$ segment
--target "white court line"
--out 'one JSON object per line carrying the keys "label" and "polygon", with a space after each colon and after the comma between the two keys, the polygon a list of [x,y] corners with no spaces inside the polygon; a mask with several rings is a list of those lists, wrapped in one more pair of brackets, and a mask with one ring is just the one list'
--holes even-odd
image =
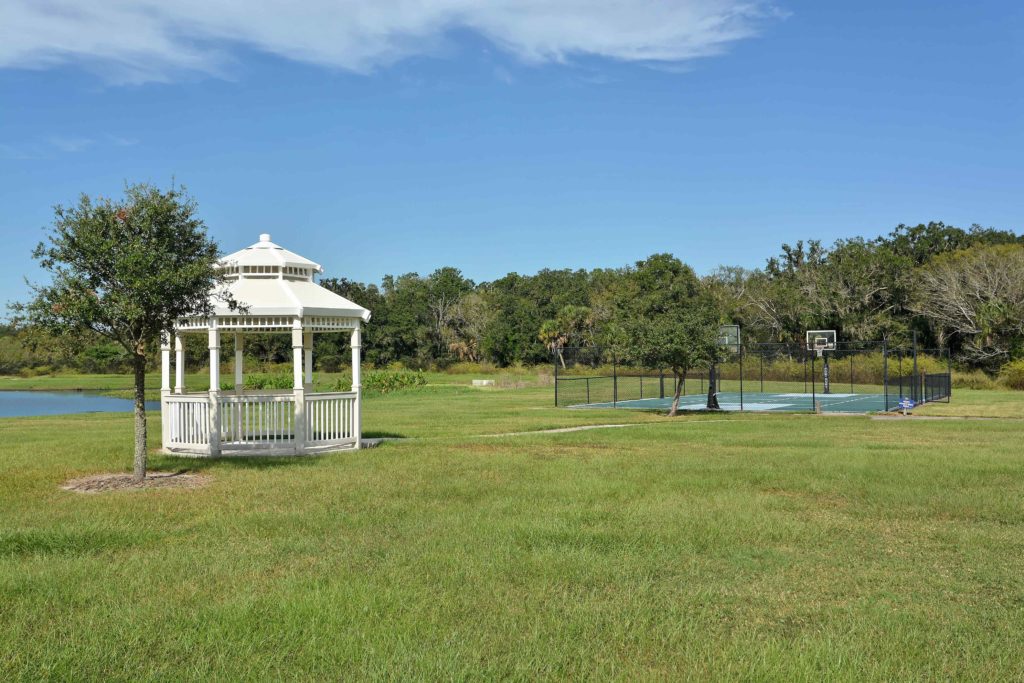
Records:
{"label": "white court line", "polygon": [[825,405],[823,405],[823,409],[836,405],[840,405],[848,403],[855,402],[867,399],[876,399],[880,395],[874,394],[867,394],[865,395],[858,395],[857,398],[853,398],[846,401],[829,402]]}

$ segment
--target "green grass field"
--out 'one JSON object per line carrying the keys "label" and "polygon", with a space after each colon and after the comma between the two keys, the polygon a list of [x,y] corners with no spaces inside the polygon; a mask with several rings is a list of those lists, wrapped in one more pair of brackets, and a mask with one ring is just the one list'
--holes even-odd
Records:
{"label": "green grass field", "polygon": [[[201,470],[214,478],[208,488],[80,495],[57,488],[69,477],[129,468],[132,433],[130,415],[0,419],[0,680],[71,679],[534,679],[1020,680],[1024,664],[1024,483],[1024,393],[956,391],[953,400],[917,412],[1000,417],[992,420],[903,420],[775,414],[694,415],[671,419],[641,411],[554,409],[550,387],[478,390],[438,375],[431,386],[365,401],[366,434],[415,437],[366,450],[313,458],[199,461],[153,456],[156,468]],[[614,423],[632,427],[496,437],[511,432]],[[92,389],[122,388],[97,379]]]}

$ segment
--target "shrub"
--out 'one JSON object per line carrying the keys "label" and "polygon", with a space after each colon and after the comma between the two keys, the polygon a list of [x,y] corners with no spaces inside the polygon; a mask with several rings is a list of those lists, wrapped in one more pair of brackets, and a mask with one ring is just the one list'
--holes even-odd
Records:
{"label": "shrub", "polygon": [[449,374],[489,374],[493,373],[497,370],[493,364],[485,362],[476,362],[460,361],[447,366],[443,371]]}
{"label": "shrub", "polygon": [[996,389],[996,383],[991,377],[981,370],[962,371],[954,370],[952,374],[952,384],[954,389],[959,388],[986,390]]}
{"label": "shrub", "polygon": [[[399,370],[375,370],[366,373],[363,378],[363,392],[369,394],[385,394],[404,389],[423,386],[427,384],[426,378],[421,371]],[[333,391],[349,391],[351,387],[351,376],[342,376],[329,389]]]}
{"label": "shrub", "polygon": [[294,379],[292,374],[276,372],[278,373],[256,373],[244,376],[244,389],[251,390],[292,389],[294,385]]}
{"label": "shrub", "polygon": [[1005,364],[1000,371],[1000,379],[1003,385],[1010,389],[1019,390],[1024,390],[1024,359],[1019,359]]}

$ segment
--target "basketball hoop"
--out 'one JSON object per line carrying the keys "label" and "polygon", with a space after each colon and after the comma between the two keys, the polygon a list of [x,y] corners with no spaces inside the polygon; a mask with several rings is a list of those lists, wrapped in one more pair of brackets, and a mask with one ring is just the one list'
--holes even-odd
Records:
{"label": "basketball hoop", "polygon": [[826,350],[828,350],[829,346],[827,338],[823,337],[816,337],[814,340],[813,348],[818,358],[822,358]]}
{"label": "basketball hoop", "polygon": [[811,330],[806,333],[807,350],[815,353],[817,357],[822,358],[826,351],[835,351],[837,348],[837,339],[835,330]]}

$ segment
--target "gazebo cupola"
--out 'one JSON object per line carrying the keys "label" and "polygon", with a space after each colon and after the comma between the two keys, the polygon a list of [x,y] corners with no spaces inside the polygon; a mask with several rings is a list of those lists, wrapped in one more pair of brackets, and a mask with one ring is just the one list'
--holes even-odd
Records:
{"label": "gazebo cupola", "polygon": [[[168,452],[202,455],[239,454],[297,454],[361,446],[361,393],[360,374],[361,326],[370,320],[370,311],[314,282],[314,274],[324,272],[321,266],[272,242],[269,234],[261,234],[258,243],[220,259],[230,297],[242,307],[233,311],[224,302],[225,297],[211,295],[212,317],[180,319],[173,330],[175,384],[171,389],[171,340],[169,335],[162,348],[162,393],[163,447]],[[290,333],[293,347],[293,388],[289,390],[244,390],[243,366],[245,333]],[[351,392],[312,393],[313,335],[318,332],[333,332],[351,330],[352,382]],[[210,359],[210,390],[205,393],[187,393],[185,386],[183,334],[207,334]],[[220,352],[222,334],[233,334],[235,354],[233,391],[221,391]]]}

